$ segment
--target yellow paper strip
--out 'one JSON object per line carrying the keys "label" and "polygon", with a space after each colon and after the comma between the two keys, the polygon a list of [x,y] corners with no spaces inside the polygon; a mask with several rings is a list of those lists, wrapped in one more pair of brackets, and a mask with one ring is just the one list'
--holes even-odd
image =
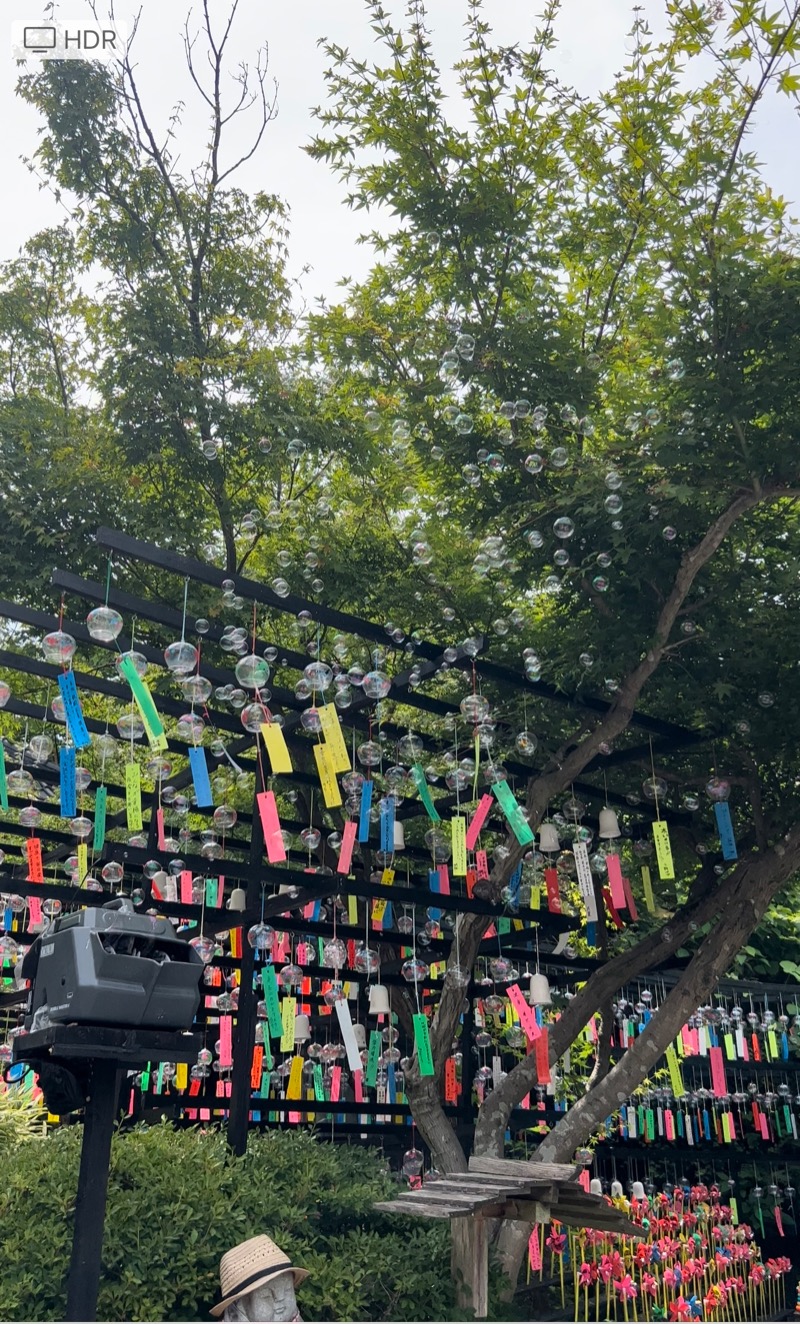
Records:
{"label": "yellow paper strip", "polygon": [[286,1093],[287,1099],[298,1100],[302,1099],[302,1076],[304,1060],[302,1056],[293,1057]]}
{"label": "yellow paper strip", "polygon": [[295,1042],[295,1027],[296,999],[288,996],[283,998],[281,1006],[282,1030],[282,1036],[280,1042],[280,1051],[285,1052],[292,1052]]}
{"label": "yellow paper strip", "polygon": [[685,1092],[684,1084],[681,1070],[678,1061],[674,1046],[670,1045],[666,1051],[666,1060],[669,1073],[672,1091],[676,1098],[682,1097]]}
{"label": "yellow paper strip", "polygon": [[659,875],[662,880],[674,880],[675,874],[668,828],[666,822],[659,820],[653,822],[652,828],[658,863]]}
{"label": "yellow paper strip", "polygon": [[178,1090],[185,1090],[188,1086],[188,1073],[189,1069],[187,1063],[178,1063],[176,1066],[175,1085]]}
{"label": "yellow paper strip", "polygon": [[329,808],[342,805],[341,793],[331,758],[330,750],[327,745],[317,744],[313,748],[325,806]]}
{"label": "yellow paper strip", "polygon": [[331,755],[333,769],[335,773],[350,771],[351,763],[341,728],[338,712],[334,704],[325,704],[318,707],[319,720],[326,745]]}
{"label": "yellow paper strip", "polygon": [[382,885],[390,886],[393,884],[395,876],[395,870],[390,868],[385,868],[382,873],[381,880]]}
{"label": "yellow paper strip", "polygon": [[462,816],[454,816],[451,820],[452,864],[452,871],[454,876],[466,877],[467,869],[466,826],[466,819]]}
{"label": "yellow paper strip", "polygon": [[373,922],[382,922],[388,902],[384,899],[380,898],[373,901],[371,915]]}
{"label": "yellow paper strip", "polygon": [[349,894],[347,898],[348,918],[348,924],[355,926],[358,922],[357,898]]}
{"label": "yellow paper strip", "polygon": [[125,774],[126,796],[127,829],[132,832],[140,832],[142,828],[141,793],[141,774],[139,765],[134,762],[126,764]]}
{"label": "yellow paper strip", "polygon": [[86,842],[81,842],[77,847],[76,853],[78,862],[78,879],[81,886],[88,874],[88,846]]}
{"label": "yellow paper strip", "polygon": [[641,870],[644,898],[647,911],[651,914],[655,913],[655,906],[650,871],[647,866],[643,866]]}
{"label": "yellow paper strip", "polygon": [[261,728],[261,733],[270,762],[273,774],[291,773],[293,769],[291,758],[282,729],[277,723],[262,723]]}

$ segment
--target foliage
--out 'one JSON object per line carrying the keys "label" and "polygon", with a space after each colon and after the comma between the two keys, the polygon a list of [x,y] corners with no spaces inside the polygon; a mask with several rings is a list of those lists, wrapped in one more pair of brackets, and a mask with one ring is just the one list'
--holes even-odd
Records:
{"label": "foliage", "polygon": [[[98,1314],[102,1319],[195,1320],[205,1317],[219,1290],[219,1259],[226,1250],[252,1235],[265,1232],[300,1265],[312,1272],[298,1292],[301,1313],[314,1320],[455,1318],[449,1275],[449,1233],[445,1224],[382,1217],[372,1212],[372,1204],[394,1190],[375,1155],[357,1147],[321,1143],[306,1133],[251,1135],[247,1154],[241,1160],[231,1157],[220,1132],[176,1131],[166,1125],[116,1135],[113,1147]],[[82,1128],[65,1128],[52,1133],[42,1145],[19,1145],[7,1158],[0,1204],[0,1227],[6,1258],[0,1293],[0,1313],[4,1319],[62,1319]]]}
{"label": "foliage", "polygon": [[4,1160],[13,1154],[18,1146],[28,1141],[44,1139],[45,1131],[45,1113],[41,1104],[33,1101],[29,1091],[13,1086],[4,1087],[0,1093],[0,1157]]}

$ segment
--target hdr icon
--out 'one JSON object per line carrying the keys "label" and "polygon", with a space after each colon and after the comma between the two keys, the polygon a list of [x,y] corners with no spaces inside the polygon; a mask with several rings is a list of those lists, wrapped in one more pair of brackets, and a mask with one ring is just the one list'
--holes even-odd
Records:
{"label": "hdr icon", "polygon": [[16,59],[65,60],[72,59],[110,61],[124,53],[128,35],[124,25],[117,23],[98,25],[87,23],[85,19],[71,20],[59,19],[55,21],[36,23],[18,19],[12,26],[12,52]]}

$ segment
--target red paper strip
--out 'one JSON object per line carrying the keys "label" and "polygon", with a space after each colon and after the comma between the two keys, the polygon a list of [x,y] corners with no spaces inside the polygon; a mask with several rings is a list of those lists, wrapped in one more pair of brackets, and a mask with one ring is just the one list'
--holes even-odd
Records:
{"label": "red paper strip", "polygon": [[606,858],[609,887],[613,904],[618,909],[625,908],[626,900],[622,878],[620,857],[616,854],[610,854]]}
{"label": "red paper strip", "polygon": [[219,1031],[220,1044],[219,1061],[220,1065],[224,1067],[229,1067],[233,1065],[232,1044],[232,1017],[229,1015],[224,1015],[220,1018]]}
{"label": "red paper strip", "polygon": [[182,871],[180,875],[180,900],[181,904],[192,904],[192,875],[191,871]]}
{"label": "red paper strip", "polygon": [[730,1139],[733,1141],[737,1139],[737,1136],[734,1119],[734,1114],[732,1110],[728,1112],[728,1118]]}
{"label": "red paper strip", "polygon": [[218,880],[217,898],[216,902],[217,908],[223,908],[224,896],[225,878],[221,876]]}
{"label": "red paper strip", "polygon": [[164,809],[159,807],[156,813],[157,833],[157,846],[160,851],[166,850],[165,824],[164,821]]}
{"label": "red paper strip", "polygon": [[753,1060],[759,1062],[762,1060],[760,1046],[757,1034],[753,1034],[751,1038]]}
{"label": "red paper strip", "polygon": [[670,1141],[674,1140],[674,1123],[672,1111],[668,1108],[665,1112],[665,1129],[666,1139]]}
{"label": "red paper strip", "polygon": [[638,919],[638,913],[629,880],[623,876],[622,881],[627,907],[632,921],[636,922]]}
{"label": "red paper strip", "polygon": [[547,868],[544,873],[547,895],[548,909],[550,913],[558,914],[562,913],[558,878],[558,871],[554,868]]}
{"label": "red paper strip", "polygon": [[777,1204],[774,1208],[774,1213],[777,1229],[780,1236],[784,1237],[785,1235],[783,1227],[780,1207]]}
{"label": "red paper strip", "polygon": [[331,1075],[330,1102],[339,1102],[340,1094],[342,1068],[338,1066],[333,1066]]}
{"label": "red paper strip", "polygon": [[265,847],[269,863],[278,863],[287,860],[274,793],[270,791],[258,793],[257,798],[261,823],[265,841]]}
{"label": "red paper strip", "polygon": [[624,928],[624,924],[614,905],[609,888],[603,888],[602,893],[604,901],[609,911],[612,922],[618,930]]}
{"label": "red paper strip", "polygon": [[344,827],[342,835],[342,841],[337,868],[337,872],[347,875],[350,871],[358,824],[355,820],[348,820]]}
{"label": "red paper strip", "polygon": [[466,845],[468,850],[473,850],[475,846],[480,832],[492,807],[494,797],[490,794],[485,794],[481,799],[472,817],[466,832]]}
{"label": "red paper strip", "polygon": [[442,895],[450,895],[451,890],[450,885],[449,869],[447,865],[438,865],[439,883],[439,890]]}
{"label": "red paper strip", "polygon": [[535,1053],[538,1083],[542,1085],[549,1085],[551,1081],[551,1075],[549,1063],[549,1036],[546,1028],[541,1028],[539,1035],[535,1042]]}
{"label": "red paper strip", "polygon": [[358,1070],[352,1072],[355,1102],[360,1103],[364,1101],[362,1078],[362,1071]]}
{"label": "red paper strip", "polygon": [[251,1089],[255,1091],[259,1090],[261,1082],[263,1061],[263,1047],[260,1045],[255,1045],[251,1071]]}
{"label": "red paper strip", "polygon": [[445,1063],[445,1101],[449,1103],[453,1103],[457,1102],[458,1096],[458,1088],[456,1068],[456,1063],[454,1058],[448,1057]]}
{"label": "red paper strip", "polygon": [[760,1117],[761,1131],[762,1138],[768,1141],[771,1139],[768,1116],[764,1113],[761,1113]]}
{"label": "red paper strip", "polygon": [[42,844],[40,838],[32,837],[26,841],[26,850],[28,865],[27,881],[41,883],[45,881],[43,869],[42,854]]}
{"label": "red paper strip", "polygon": [[476,871],[472,869],[468,869],[466,876],[466,885],[467,895],[469,898],[473,898],[475,884],[477,880],[477,875]]}
{"label": "red paper strip", "polygon": [[41,898],[32,896],[28,898],[29,920],[31,925],[39,925],[43,920]]}
{"label": "red paper strip", "polygon": [[476,874],[478,880],[489,878],[489,870],[488,865],[487,852],[483,850],[476,851]]}

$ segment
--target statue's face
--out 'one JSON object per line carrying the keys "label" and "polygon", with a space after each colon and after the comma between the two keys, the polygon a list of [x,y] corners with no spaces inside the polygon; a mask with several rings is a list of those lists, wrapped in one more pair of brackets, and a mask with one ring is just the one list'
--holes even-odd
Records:
{"label": "statue's face", "polygon": [[268,1283],[243,1296],[226,1308],[222,1319],[234,1324],[281,1324],[301,1320],[295,1295],[293,1274],[287,1272],[279,1275]]}

